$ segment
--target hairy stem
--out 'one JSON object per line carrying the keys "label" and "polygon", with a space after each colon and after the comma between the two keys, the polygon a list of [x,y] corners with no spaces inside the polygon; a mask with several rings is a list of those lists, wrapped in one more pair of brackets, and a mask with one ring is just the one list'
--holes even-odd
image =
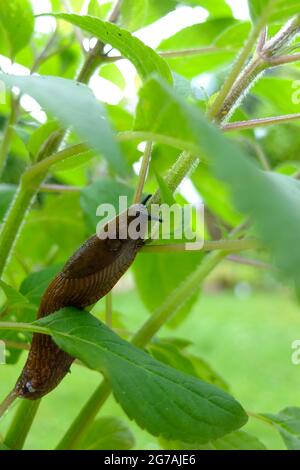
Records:
{"label": "hairy stem", "polygon": [[223,103],[224,103],[230,91],[240,74],[240,73],[249,57],[265,25],[267,19],[268,11],[265,11],[264,15],[260,19],[254,26],[250,35],[244,46],[228,77],[220,91],[209,110],[208,115],[211,120],[219,120],[220,111],[223,107]]}
{"label": "hairy stem", "polygon": [[289,45],[290,41],[300,32],[300,16],[296,16],[283,27],[276,36],[266,43],[264,47],[256,53],[249,63],[236,77],[234,81],[232,81],[228,90],[220,103],[215,104],[222,93],[222,90],[218,96],[209,113],[209,116],[214,119],[217,123],[221,123],[228,119],[232,113],[240,103],[243,98],[259,76],[267,69],[276,66],[280,64],[298,60],[298,55],[292,56],[288,56],[294,59],[281,58],[277,56],[284,47]]}
{"label": "hairy stem", "polygon": [[[208,241],[204,242],[203,247],[198,250],[206,252],[220,250],[227,251],[232,253],[237,252],[248,250],[257,249],[260,245],[258,241],[254,239],[243,239],[239,240],[226,240]],[[186,244],[172,244],[168,245],[147,245],[140,251],[145,254],[156,253],[181,252],[187,251]]]}
{"label": "hairy stem", "polygon": [[24,223],[29,206],[30,207],[36,193],[40,184],[44,178],[44,174],[42,174],[40,178],[35,179],[32,185],[26,185],[23,178],[5,220],[4,221],[0,231],[0,278],[2,277],[4,270],[15,245],[21,228]]}
{"label": "hairy stem", "polygon": [[227,124],[224,124],[221,128],[223,132],[230,132],[234,131],[254,129],[258,127],[264,127],[281,124],[285,124],[291,122],[300,120],[300,113],[294,113],[296,114],[291,114],[279,116],[276,116],[268,118],[262,118],[245,121],[239,121]]}
{"label": "hairy stem", "polygon": [[142,195],[147,176],[148,171],[151,158],[152,148],[152,142],[148,141],[150,142],[147,142],[145,150],[143,155],[141,167],[140,171],[138,184],[136,190],[133,201],[134,204],[138,204],[140,203],[142,199]]}

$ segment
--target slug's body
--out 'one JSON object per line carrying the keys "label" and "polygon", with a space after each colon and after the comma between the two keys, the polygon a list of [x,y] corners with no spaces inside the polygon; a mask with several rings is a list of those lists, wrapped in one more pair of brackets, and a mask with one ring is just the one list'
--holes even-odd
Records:
{"label": "slug's body", "polygon": [[[115,221],[117,229],[117,238],[101,239],[96,235],[85,242],[66,264],[62,271],[56,276],[47,289],[42,299],[38,314],[38,318],[44,317],[65,307],[71,306],[83,309],[95,303],[110,291],[134,261],[137,253],[144,243],[143,237],[133,239],[128,236],[124,239],[118,236],[122,222],[120,216]],[[15,394],[20,397],[36,400],[47,394],[57,386],[68,372],[74,358],[57,347],[49,335],[34,334],[31,347],[27,361],[15,387]],[[136,217],[128,216],[126,212],[126,224]],[[145,210],[145,206],[139,205],[141,210]],[[109,226],[113,222],[109,222],[105,228]]]}

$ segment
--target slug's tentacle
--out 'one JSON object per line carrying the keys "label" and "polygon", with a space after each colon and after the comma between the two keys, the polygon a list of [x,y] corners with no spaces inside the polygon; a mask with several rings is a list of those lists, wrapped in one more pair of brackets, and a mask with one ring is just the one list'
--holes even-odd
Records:
{"label": "slug's tentacle", "polygon": [[[144,245],[143,237],[133,240],[129,236],[124,239],[118,238],[119,231],[118,229],[116,238],[112,239],[108,238],[102,239],[95,235],[82,245],[66,264],[62,271],[56,276],[47,289],[42,299],[38,313],[38,318],[44,317],[65,307],[71,306],[82,309],[95,303],[110,291],[130,266],[134,260],[138,251]],[[61,381],[69,371],[74,358],[63,351],[55,344],[50,336],[38,334],[34,334],[31,347],[27,361],[14,389],[14,395],[29,399],[39,399],[54,389]],[[119,230],[122,222],[118,223],[119,217],[115,221]]]}

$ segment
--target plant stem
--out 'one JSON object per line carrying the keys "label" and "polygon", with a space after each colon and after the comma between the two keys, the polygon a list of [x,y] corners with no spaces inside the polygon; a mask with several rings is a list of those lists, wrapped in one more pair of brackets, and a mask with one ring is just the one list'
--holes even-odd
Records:
{"label": "plant stem", "polygon": [[[207,46],[209,47],[196,48],[182,49],[178,50],[162,51],[156,51],[158,55],[165,58],[169,58],[186,57],[204,54],[212,53],[217,52],[215,53],[222,52],[235,52],[235,50],[228,47],[224,48],[217,47],[213,46]],[[123,59],[123,56],[117,55],[119,56],[107,56],[103,58],[104,63],[116,62]]]}
{"label": "plant stem", "polygon": [[0,231],[0,279],[2,276],[5,268],[17,240],[20,231],[25,221],[26,214],[29,208],[41,182],[45,178],[43,173],[40,178],[35,178],[31,185],[25,185],[23,177],[15,197],[10,207],[9,211]]}
{"label": "plant stem", "polygon": [[[213,104],[209,112],[209,117],[214,119],[217,123],[221,123],[228,119],[232,113],[240,103],[242,99],[255,81],[266,69],[285,63],[298,60],[298,55],[292,56],[294,60],[285,57],[281,58],[278,55],[282,49],[288,45],[293,37],[300,31],[300,16],[296,16],[282,28],[276,36],[266,43],[264,47],[256,53],[249,63],[240,73],[235,76],[235,80],[231,82],[228,91],[226,85],[226,96],[223,95],[222,89],[221,91]],[[223,97],[221,103],[219,98],[221,94]]]}
{"label": "plant stem", "polygon": [[187,150],[192,153],[198,153],[199,151],[196,145],[177,138],[164,135],[153,132],[143,131],[125,131],[117,134],[117,139],[119,142],[134,141],[134,140],[141,141],[152,141],[157,142],[168,145],[183,151]]}
{"label": "plant stem", "polygon": [[39,407],[41,400],[22,400],[10,427],[5,439],[4,444],[9,448],[13,450],[21,450],[23,447],[32,424]]}
{"label": "plant stem", "polygon": [[[208,241],[204,242],[203,247],[197,251],[202,251],[206,252],[220,250],[231,252],[231,253],[236,252],[257,249],[260,245],[258,241],[254,239],[243,239],[239,240],[224,240]],[[168,245],[147,245],[140,251],[143,253],[156,253],[183,252],[187,251],[186,244],[172,244]]]}
{"label": "plant stem", "polygon": [[300,113],[294,113],[296,114],[291,114],[279,116],[269,117],[271,118],[262,118],[245,121],[239,121],[227,124],[224,124],[221,128],[223,132],[229,132],[241,130],[246,130],[253,129],[259,127],[263,127],[270,126],[278,124],[283,124],[291,122],[300,120]]}
{"label": "plant stem", "polygon": [[146,143],[146,147],[143,155],[141,167],[140,171],[138,184],[136,190],[133,201],[134,204],[139,204],[141,201],[145,183],[146,181],[148,171],[151,158],[152,150],[152,142],[150,141]]}
{"label": "plant stem", "polygon": [[[193,170],[197,165],[199,161],[198,157],[192,154],[187,152],[183,152],[175,162],[168,172],[165,178],[165,182],[173,194],[181,183]],[[161,199],[160,198],[160,191],[158,190],[150,199],[147,204],[147,207],[149,207],[153,204],[159,204]]]}
{"label": "plant stem", "polygon": [[262,269],[273,270],[276,268],[270,264],[264,262],[260,260],[246,258],[241,256],[235,255],[229,255],[231,256],[227,256],[226,260],[235,263]]}

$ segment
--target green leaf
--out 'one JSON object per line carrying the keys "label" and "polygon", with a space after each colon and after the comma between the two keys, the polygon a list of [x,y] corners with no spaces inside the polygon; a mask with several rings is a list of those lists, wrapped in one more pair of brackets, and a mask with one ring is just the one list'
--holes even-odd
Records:
{"label": "green leaf", "polygon": [[34,18],[30,0],[0,0],[0,21],[7,34],[10,43],[11,51],[11,57],[15,58],[16,54],[28,44],[31,38],[34,28]]}
{"label": "green leaf", "polygon": [[247,420],[247,416],[239,404],[229,395],[216,387],[177,371],[157,361],[146,353],[123,340],[95,318],[88,313],[74,309],[66,309],[53,315],[41,319],[36,323],[49,329],[57,345],[73,356],[78,358],[91,368],[98,370],[104,374],[110,382],[116,399],[130,418],[135,420],[139,426],[156,436],[160,435],[168,439],[177,439],[189,442],[196,442],[203,443],[223,436],[228,433],[241,427]]}
{"label": "green leaf", "polygon": [[4,184],[0,184],[0,221],[1,223],[6,213],[8,208],[14,197],[16,190],[16,186],[12,185]]}
{"label": "green leaf", "polygon": [[27,94],[34,98],[43,108],[54,116],[65,126],[70,126],[92,147],[102,153],[116,172],[120,174],[126,174],[128,170],[115,139],[114,133],[107,119],[105,108],[96,99],[90,89],[86,86],[74,81],[50,76],[35,76],[25,77],[2,74],[0,74],[0,78],[9,88],[18,87],[22,92]]}
{"label": "green leaf", "polygon": [[137,38],[133,36],[127,31],[109,22],[104,22],[99,19],[93,17],[68,14],[53,14],[56,18],[65,20],[92,34],[106,44],[109,44],[120,52],[122,56],[130,60],[136,68],[138,72],[143,80],[147,79],[154,72],[172,84],[172,76],[167,64],[154,50],[147,46]]}
{"label": "green leaf", "polygon": [[242,216],[236,211],[234,205],[233,207],[230,191],[227,185],[214,177],[211,170],[206,165],[200,165],[192,175],[192,180],[202,197],[206,207],[220,218],[220,220],[233,227],[242,222]]}
{"label": "green leaf", "polygon": [[100,5],[99,0],[90,0],[88,8],[88,15],[98,17],[96,18],[104,19],[107,17],[113,5],[113,2],[109,2],[103,3],[102,0]]}
{"label": "green leaf", "polygon": [[119,212],[119,197],[124,196],[128,198],[128,206],[130,205],[133,197],[134,191],[132,188],[124,184],[111,179],[102,179],[87,187],[82,190],[80,199],[81,207],[83,211],[89,232],[93,235],[96,231],[97,224],[102,220],[96,214],[99,205],[104,204],[110,204],[114,206],[117,215]]}
{"label": "green leaf", "polygon": [[152,167],[154,170],[158,185],[160,190],[162,202],[170,206],[171,206],[176,203],[172,192],[167,185],[164,179],[158,172],[155,168],[153,164]]}
{"label": "green leaf", "polygon": [[42,296],[44,293],[50,282],[60,270],[62,266],[52,266],[39,271],[31,273],[22,283],[20,289],[20,293],[24,296],[33,304],[38,307],[41,301]]}
{"label": "green leaf", "polygon": [[227,3],[226,0],[219,0],[215,1],[209,0],[186,0],[185,3],[189,5],[200,6],[206,9],[210,13],[210,17],[221,18],[228,17],[232,17],[232,11],[230,7]]}
{"label": "green leaf", "polygon": [[262,415],[271,420],[279,432],[288,449],[291,450],[300,450],[300,408],[296,407],[287,407],[281,411],[277,414],[271,414],[267,413]]}
{"label": "green leaf", "polygon": [[10,308],[17,308],[21,306],[22,307],[28,305],[29,305],[29,300],[23,295],[15,289],[4,282],[4,281],[0,280],[0,286],[4,292],[8,302]]}
{"label": "green leaf", "polygon": [[175,9],[178,5],[181,6],[182,4],[195,7],[200,6],[208,10],[210,17],[232,17],[232,12],[225,0],[219,0],[215,1],[209,0],[123,0],[121,6],[121,22],[124,27],[130,31],[134,31],[154,22],[164,16],[171,11]]}
{"label": "green leaf", "polygon": [[126,86],[126,82],[120,70],[117,66],[118,65],[111,63],[113,64],[106,64],[101,67],[99,74],[102,77],[110,81],[116,85],[122,90],[124,90]]}
{"label": "green leaf", "polygon": [[238,431],[229,434],[224,437],[211,442],[206,445],[198,446],[196,445],[192,446],[186,443],[178,442],[170,442],[162,440],[163,448],[167,449],[176,450],[266,450],[266,447],[254,436],[243,431]]}
{"label": "green leaf", "polygon": [[[36,313],[36,307],[30,303],[28,299],[15,289],[2,281],[0,281],[0,286],[4,292],[7,299],[7,304],[3,315],[4,321],[19,322],[30,322],[34,320]],[[31,335],[27,333],[22,333],[7,330],[0,333],[0,339],[5,342],[10,341],[16,344],[21,343],[27,343],[29,346],[29,342]],[[6,344],[6,350],[7,354],[6,359],[6,364],[15,364],[21,355],[22,349]]]}
{"label": "green leaf", "polygon": [[206,361],[201,358],[190,353],[172,341],[165,339],[161,340],[156,340],[148,346],[148,349],[156,359],[166,364],[190,375],[192,375],[198,378],[214,385],[226,391],[229,391],[228,386],[222,378],[212,368]]}
{"label": "green leaf", "polygon": [[231,189],[237,209],[251,216],[259,236],[263,241],[273,252],[277,263],[284,273],[293,278],[300,276],[300,253],[299,249],[300,229],[300,183],[289,177],[268,172],[262,172],[253,164],[247,154],[237,145],[223,135],[220,131],[207,121],[206,117],[195,107],[186,103],[167,86],[158,80],[151,79],[140,92],[140,101],[137,112],[136,130],[149,132],[159,140],[161,135],[184,141],[186,146],[190,144],[196,144],[201,155],[206,157],[210,163],[216,176],[227,184]]}
{"label": "green leaf", "polygon": [[133,434],[123,421],[115,417],[102,417],[94,422],[83,438],[76,447],[81,450],[129,450],[133,448],[135,441]]}
{"label": "green leaf", "polygon": [[[67,192],[59,194],[49,194],[46,196],[42,196],[41,204],[28,214],[25,225],[18,239],[16,247],[16,252],[22,254],[25,262],[32,270],[36,270],[36,266],[55,264],[64,261],[83,243],[86,238],[86,233],[83,215],[80,206],[80,192]],[[41,230],[42,225],[48,228],[46,230]]]}
{"label": "green leaf", "polygon": [[264,103],[264,107],[270,106],[272,114],[291,114],[299,112],[299,103],[297,99],[294,99],[294,94],[297,93],[297,88],[294,88],[295,80],[282,77],[264,77],[258,81],[252,90],[252,93]]}
{"label": "green leaf", "polygon": [[263,15],[265,15],[267,20],[272,22],[277,21],[282,21],[295,15],[299,14],[300,8],[300,0],[290,0],[287,2],[284,0],[248,0],[248,2],[251,18],[253,22],[257,22],[259,18]]}
{"label": "green leaf", "polygon": [[54,120],[50,120],[42,125],[32,133],[29,139],[27,146],[31,156],[32,160],[35,160],[39,152],[48,139],[51,135],[53,133],[59,130],[59,123]]}
{"label": "green leaf", "polygon": [[164,51],[190,49],[207,46],[211,46],[214,41],[218,38],[221,33],[225,34],[225,33],[230,26],[237,24],[235,20],[231,18],[223,18],[221,19],[217,19],[209,20],[203,23],[196,24],[185,28],[176,33],[169,38],[162,41],[158,47],[158,50]]}
{"label": "green leaf", "polygon": [[237,22],[229,26],[218,35],[214,42],[215,47],[225,48],[227,47],[233,49],[240,49],[244,44],[250,33],[251,27],[251,22]]}

